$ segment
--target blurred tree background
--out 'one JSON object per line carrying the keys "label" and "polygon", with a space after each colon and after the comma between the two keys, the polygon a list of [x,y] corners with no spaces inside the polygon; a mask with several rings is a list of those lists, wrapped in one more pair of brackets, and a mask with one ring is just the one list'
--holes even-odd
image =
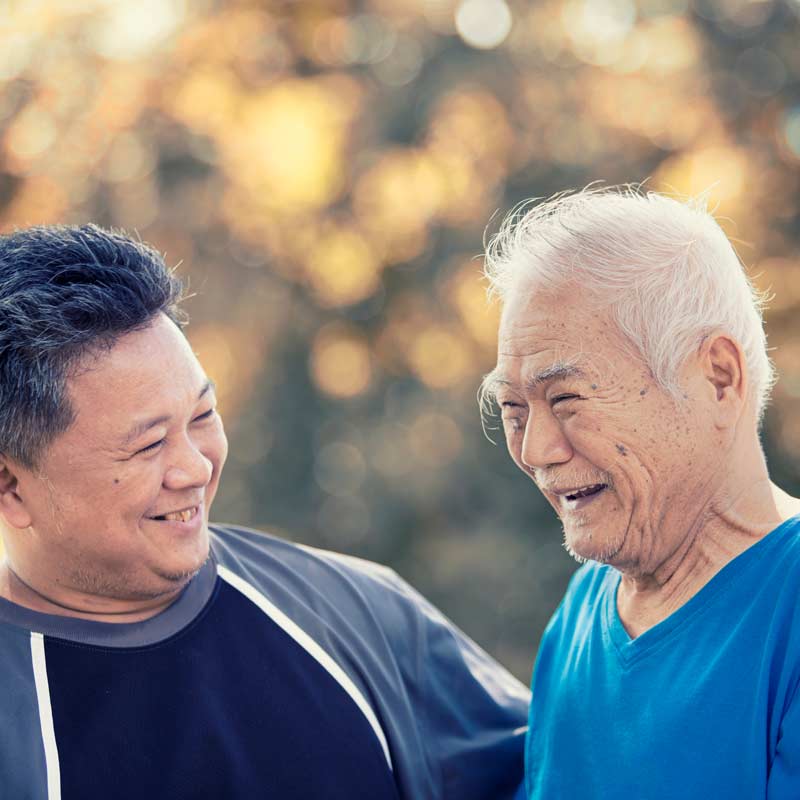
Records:
{"label": "blurred tree background", "polygon": [[516,201],[602,180],[611,183],[646,180],[651,188],[686,193],[710,190],[710,201],[759,286],[774,292],[767,330],[781,377],[766,424],[765,442],[775,477],[787,490],[800,490],[800,332],[794,320],[800,308],[800,205],[800,2],[793,0],[177,0],[0,0],[0,230],[41,223],[92,221],[139,232],[192,282],[190,339],[219,388],[232,450],[213,518],[260,527],[314,545],[341,550],[391,564],[526,682],[540,635],[575,566],[563,550],[558,523],[531,483],[512,466],[497,430],[483,437],[475,396],[480,377],[493,366],[497,309],[486,306],[480,273],[483,236]]}

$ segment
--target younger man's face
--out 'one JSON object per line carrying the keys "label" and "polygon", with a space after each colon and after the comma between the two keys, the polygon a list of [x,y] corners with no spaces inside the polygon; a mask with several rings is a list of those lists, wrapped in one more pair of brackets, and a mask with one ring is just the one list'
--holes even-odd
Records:
{"label": "younger man's face", "polygon": [[183,335],[163,314],[146,329],[124,335],[112,349],[87,360],[76,376],[68,380],[68,393],[77,417],[71,427],[52,442],[36,471],[17,469],[21,512],[7,523],[22,530],[13,539],[21,576],[45,594],[49,587],[107,598],[142,599],[168,594],[183,586],[200,568],[208,556],[208,515],[227,453],[227,440],[217,411],[214,390]]}

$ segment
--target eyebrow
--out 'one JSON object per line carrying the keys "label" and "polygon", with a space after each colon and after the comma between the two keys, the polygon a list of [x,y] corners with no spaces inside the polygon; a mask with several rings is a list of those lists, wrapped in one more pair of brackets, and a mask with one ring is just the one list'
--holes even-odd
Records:
{"label": "eyebrow", "polygon": [[574,364],[563,362],[558,362],[534,375],[525,382],[526,388],[534,388],[544,383],[555,380],[571,377],[585,377],[585,372]]}
{"label": "eyebrow", "polygon": [[[145,433],[154,427],[169,421],[172,417],[169,415],[163,415],[152,418],[136,423],[124,436],[122,442],[124,447],[129,445]],[[200,391],[197,397],[198,401],[204,397],[209,391],[215,391],[216,387],[215,383],[211,380],[207,380]]]}
{"label": "eyebrow", "polygon": [[[585,377],[585,372],[573,363],[565,362],[556,362],[550,366],[536,373],[524,381],[524,387],[529,390],[533,389],[545,383],[556,380],[572,377]],[[486,385],[490,387],[501,385],[516,386],[515,382],[501,376],[490,373],[486,379]]]}

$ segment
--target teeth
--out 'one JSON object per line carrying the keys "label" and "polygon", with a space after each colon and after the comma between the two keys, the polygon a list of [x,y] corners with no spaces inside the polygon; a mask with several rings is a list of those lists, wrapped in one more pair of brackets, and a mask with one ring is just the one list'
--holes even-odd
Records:
{"label": "teeth", "polygon": [[568,500],[578,499],[592,493],[595,493],[606,486],[604,484],[595,484],[582,487],[573,493],[566,496]]}
{"label": "teeth", "polygon": [[182,511],[169,513],[163,516],[165,520],[188,522],[195,514],[195,509],[193,508]]}

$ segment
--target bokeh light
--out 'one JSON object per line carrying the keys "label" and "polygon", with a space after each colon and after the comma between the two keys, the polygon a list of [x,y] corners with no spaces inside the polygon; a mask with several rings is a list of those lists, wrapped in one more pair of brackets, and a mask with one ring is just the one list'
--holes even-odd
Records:
{"label": "bokeh light", "polygon": [[459,456],[463,446],[463,437],[457,423],[450,417],[443,414],[426,412],[417,417],[410,428],[409,435],[412,451],[418,460],[428,466],[435,468],[447,466]]}
{"label": "bokeh light", "polygon": [[468,346],[460,332],[442,325],[434,324],[420,330],[413,338],[409,353],[410,366],[423,382],[435,388],[442,388],[450,386],[462,380],[471,373],[470,354]]}
{"label": "bokeh light", "polygon": [[145,56],[175,33],[183,21],[186,11],[184,0],[137,0],[137,3],[113,2],[107,3],[102,11],[92,18],[87,28],[87,42],[99,55],[111,60],[133,60]]}
{"label": "bokeh light", "polygon": [[512,15],[508,5],[504,0],[463,0],[458,5],[455,16],[455,23],[458,33],[467,44],[478,49],[492,49],[501,44],[507,38],[512,26]]}
{"label": "bokeh light", "polygon": [[343,186],[342,158],[347,126],[351,119],[354,87],[346,81],[328,83],[307,79],[284,82],[265,90],[241,105],[234,117],[236,124],[232,130],[229,126],[222,141],[224,166],[242,189],[258,197],[263,204],[277,208],[301,210],[323,206],[332,201]]}
{"label": "bokeh light", "polygon": [[354,397],[362,393],[368,388],[371,378],[370,352],[367,344],[355,329],[333,324],[320,330],[313,341],[311,357],[311,373],[314,381],[320,390],[335,397],[344,398]]}
{"label": "bokeh light", "polygon": [[364,482],[366,475],[366,467],[364,457],[358,448],[349,442],[332,442],[323,446],[316,455],[314,472],[317,483],[328,494],[341,497],[357,494]]}
{"label": "bokeh light", "polygon": [[783,122],[783,134],[789,148],[793,155],[800,159],[800,107],[795,106],[789,109],[784,113]]}
{"label": "bokeh light", "polygon": [[380,281],[380,263],[369,242],[357,231],[351,228],[336,227],[328,231],[321,232],[309,250],[306,265],[308,283],[320,305],[333,307],[352,304],[374,295]]}

